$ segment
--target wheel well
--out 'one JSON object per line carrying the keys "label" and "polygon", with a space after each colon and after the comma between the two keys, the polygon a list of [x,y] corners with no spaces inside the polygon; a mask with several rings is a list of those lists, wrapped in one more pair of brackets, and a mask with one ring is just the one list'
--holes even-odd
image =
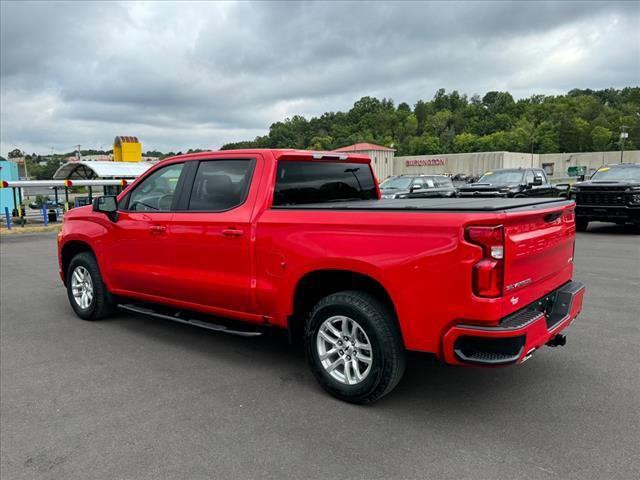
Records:
{"label": "wheel well", "polygon": [[384,287],[376,280],[366,275],[346,270],[321,270],[306,274],[298,283],[295,290],[293,302],[293,314],[288,320],[290,339],[294,341],[301,338],[307,316],[315,304],[324,297],[337,292],[348,290],[355,290],[369,293],[386,306],[392,311],[397,321],[397,314],[392,299]]}
{"label": "wheel well", "polygon": [[69,265],[72,259],[78,254],[84,252],[88,252],[94,254],[90,246],[86,243],[79,241],[70,241],[64,245],[61,252],[62,270],[64,280],[66,285],[66,276]]}

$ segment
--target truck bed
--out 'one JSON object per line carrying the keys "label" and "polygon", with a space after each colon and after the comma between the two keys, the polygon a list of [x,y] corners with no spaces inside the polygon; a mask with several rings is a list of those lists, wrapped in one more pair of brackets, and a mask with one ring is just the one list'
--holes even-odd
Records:
{"label": "truck bed", "polygon": [[317,203],[294,205],[274,206],[273,209],[318,210],[348,210],[371,211],[437,211],[460,212],[496,212],[534,207],[547,208],[553,206],[561,207],[572,202],[563,198],[455,198],[451,199],[443,198],[423,198],[421,199],[394,199],[341,201],[333,203]]}

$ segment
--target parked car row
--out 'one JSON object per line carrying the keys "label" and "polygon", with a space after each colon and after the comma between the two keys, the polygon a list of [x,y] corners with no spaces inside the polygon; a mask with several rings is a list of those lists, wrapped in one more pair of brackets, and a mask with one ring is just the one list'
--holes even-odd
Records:
{"label": "parked car row", "polygon": [[485,198],[490,197],[516,198],[525,197],[561,197],[562,190],[555,187],[549,182],[544,170],[536,168],[521,168],[517,169],[501,169],[487,172],[474,183],[468,183],[459,187],[455,187],[451,177],[444,175],[425,175],[427,174],[393,176],[384,181],[380,186],[382,198],[393,199],[443,197],[462,197],[466,198],[475,197]]}
{"label": "parked car row", "polygon": [[598,169],[589,180],[571,185],[567,183],[552,185],[543,169],[535,168],[501,169],[487,172],[475,182],[456,187],[453,182],[458,176],[417,174],[393,176],[384,181],[380,186],[382,198],[387,199],[431,198],[438,197],[483,198],[557,197],[570,198],[576,202],[576,226],[579,231],[585,231],[591,221],[611,222],[619,224],[631,223],[640,228],[640,164],[618,164],[605,166]]}

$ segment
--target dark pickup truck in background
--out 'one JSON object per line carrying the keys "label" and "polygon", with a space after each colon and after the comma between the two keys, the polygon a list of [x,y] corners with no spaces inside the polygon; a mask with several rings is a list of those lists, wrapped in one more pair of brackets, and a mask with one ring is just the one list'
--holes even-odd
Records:
{"label": "dark pickup truck in background", "polygon": [[391,177],[380,184],[381,198],[386,199],[423,198],[448,198],[457,196],[457,190],[454,186],[451,178],[445,175],[400,175]]}
{"label": "dark pickup truck in background", "polygon": [[612,222],[619,224],[631,223],[640,229],[640,164],[619,164],[600,167],[593,175],[590,180],[574,184],[571,189],[570,196],[576,203],[576,227],[578,231],[586,231],[590,221]]}
{"label": "dark pickup truck in background", "polygon": [[519,168],[517,169],[502,169],[486,172],[477,182],[459,187],[458,194],[461,197],[505,197],[509,198],[532,197],[558,197],[558,190],[553,187],[548,180],[544,170],[539,168]]}

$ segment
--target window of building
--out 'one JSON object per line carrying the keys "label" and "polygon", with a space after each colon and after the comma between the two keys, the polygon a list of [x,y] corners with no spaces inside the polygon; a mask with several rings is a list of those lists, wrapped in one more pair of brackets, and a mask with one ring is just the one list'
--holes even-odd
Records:
{"label": "window of building", "polygon": [[351,200],[367,200],[377,198],[377,192],[372,172],[368,164],[351,163],[308,162],[280,161],[278,166],[273,205],[277,206],[332,202]]}
{"label": "window of building", "polygon": [[219,160],[201,161],[197,170],[188,205],[188,210],[205,211],[222,211],[229,210],[244,203],[250,183],[254,162],[249,159],[239,159],[237,160]]}
{"label": "window of building", "polygon": [[543,169],[546,174],[552,176],[554,173],[554,168],[555,164],[553,163],[543,163],[542,166]]}

